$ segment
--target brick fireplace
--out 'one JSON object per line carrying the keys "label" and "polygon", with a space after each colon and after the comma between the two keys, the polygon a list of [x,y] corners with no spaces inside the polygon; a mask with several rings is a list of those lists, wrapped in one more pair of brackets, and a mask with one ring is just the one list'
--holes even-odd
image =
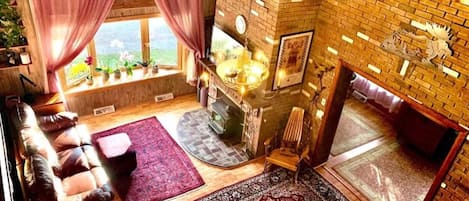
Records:
{"label": "brick fireplace", "polygon": [[[279,118],[287,113],[291,106],[296,104],[296,99],[301,98],[300,105],[307,109],[310,104],[311,95],[315,94],[320,82],[313,62],[328,66],[339,66],[339,59],[347,62],[395,90],[422,103],[422,105],[438,113],[463,127],[469,127],[469,106],[467,101],[469,97],[469,40],[469,6],[455,1],[410,0],[406,1],[391,0],[387,1],[368,1],[363,0],[353,1],[323,0],[301,1],[276,1],[272,0],[256,1],[264,4],[253,3],[250,11],[248,0],[226,0],[217,2],[215,13],[215,22],[228,32],[240,39],[245,38],[235,33],[234,25],[235,17],[240,14],[247,15],[252,13],[248,26],[249,49],[261,49],[269,56],[272,75],[274,71],[279,39],[281,35],[314,29],[315,33],[307,70],[302,87],[290,87],[288,91],[272,100],[269,105],[262,110],[262,118],[259,132],[261,137],[274,130]],[[417,22],[423,24],[430,22],[448,26],[453,30],[454,41],[452,45],[453,53],[444,60],[437,60],[460,75],[456,77],[452,77],[438,70],[426,67],[416,62],[411,62],[407,73],[401,75],[400,70],[405,59],[381,48],[380,44],[394,31],[402,29],[421,35],[426,32],[414,26]],[[447,200],[464,195],[454,187],[467,180],[467,176],[462,176],[463,168],[469,165],[467,152],[463,151],[469,148],[467,141],[456,155],[456,160],[451,163],[450,173],[445,179],[449,187],[438,191],[437,199]],[[330,95],[330,90],[335,74],[331,72],[325,75],[321,81],[326,89],[317,100],[326,101]],[[308,111],[313,115],[325,110],[325,105],[316,104]],[[403,37],[404,41],[410,42],[412,46],[425,48],[425,44]],[[268,92],[272,82],[272,76],[263,89]],[[315,118],[314,125],[320,125],[322,118]],[[269,107],[275,108],[282,116],[271,111]],[[319,128],[315,126],[315,134]],[[313,139],[312,148],[316,144]]]}
{"label": "brick fireplace", "polygon": [[[242,137],[248,151],[254,156],[259,156],[263,154],[264,150],[263,142],[268,138],[274,135],[276,131],[280,128],[279,123],[281,119],[287,117],[292,107],[298,105],[302,90],[301,85],[297,85],[286,88],[279,91],[272,91],[273,77],[275,74],[279,45],[279,39],[284,35],[308,31],[314,29],[317,10],[319,3],[314,1],[305,1],[300,3],[288,1],[277,1],[269,0],[265,1],[245,0],[225,0],[223,1],[216,1],[216,5],[214,13],[214,21],[218,27],[239,41],[244,41],[246,37],[248,41],[248,49],[253,52],[261,50],[267,56],[270,76],[265,83],[245,97],[241,98],[237,92],[223,85],[216,75],[214,65],[208,61],[204,61],[206,69],[211,73],[209,85],[209,97],[214,97],[221,96],[220,94],[226,95],[243,110],[245,114],[243,122],[244,127]],[[242,14],[247,20],[247,30],[246,34],[238,34],[235,30],[235,17]],[[216,100],[209,98],[208,105],[210,110],[210,103]],[[269,94],[276,94],[271,99]],[[307,65],[312,65],[311,59]]]}

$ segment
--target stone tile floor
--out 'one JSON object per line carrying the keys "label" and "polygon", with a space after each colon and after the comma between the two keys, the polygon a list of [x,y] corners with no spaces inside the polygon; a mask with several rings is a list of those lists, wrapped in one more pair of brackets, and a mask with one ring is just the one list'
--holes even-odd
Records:
{"label": "stone tile floor", "polygon": [[198,159],[212,165],[224,168],[232,168],[242,164],[250,159],[248,155],[244,150],[244,145],[240,143],[240,139],[222,139],[208,126],[209,116],[209,112],[205,109],[200,109],[190,112],[186,112],[180,119],[177,126],[177,141],[185,150]]}

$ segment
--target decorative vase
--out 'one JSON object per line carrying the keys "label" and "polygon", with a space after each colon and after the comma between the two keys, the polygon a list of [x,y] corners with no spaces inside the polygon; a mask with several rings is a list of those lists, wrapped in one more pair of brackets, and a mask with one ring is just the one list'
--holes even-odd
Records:
{"label": "decorative vase", "polygon": [[86,80],[87,85],[90,86],[94,84],[94,82],[93,77],[87,77]]}
{"label": "decorative vase", "polygon": [[148,67],[146,66],[142,66],[144,76],[145,75],[148,73]]}
{"label": "decorative vase", "polygon": [[153,74],[157,74],[159,72],[159,68],[158,65],[154,65],[152,68],[152,72]]}
{"label": "decorative vase", "polygon": [[116,79],[120,79],[121,78],[121,74],[120,70],[116,70],[114,73],[114,78]]}
{"label": "decorative vase", "polygon": [[108,72],[103,72],[102,76],[103,82],[103,83],[108,81],[110,76]]}

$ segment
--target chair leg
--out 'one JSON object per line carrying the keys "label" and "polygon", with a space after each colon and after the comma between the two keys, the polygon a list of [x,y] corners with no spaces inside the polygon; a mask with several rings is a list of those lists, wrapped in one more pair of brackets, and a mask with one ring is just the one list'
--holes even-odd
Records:
{"label": "chair leg", "polygon": [[295,173],[294,181],[296,185],[298,183],[298,179],[299,171],[298,169]]}
{"label": "chair leg", "polygon": [[296,172],[295,173],[294,181],[296,185],[297,183],[299,174],[301,165],[301,161],[300,163],[298,163]]}
{"label": "chair leg", "polygon": [[264,162],[264,168],[263,173],[267,173],[268,171],[269,165],[266,159]]}

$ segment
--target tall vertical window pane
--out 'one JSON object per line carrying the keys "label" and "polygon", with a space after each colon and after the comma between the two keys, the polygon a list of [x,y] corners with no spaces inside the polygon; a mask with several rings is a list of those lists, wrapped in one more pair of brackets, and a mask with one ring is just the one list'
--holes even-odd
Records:
{"label": "tall vertical window pane", "polygon": [[74,85],[79,83],[87,77],[90,73],[90,72],[89,68],[87,64],[85,64],[85,59],[88,55],[86,49],[85,49],[68,65],[64,67],[66,83],[69,86]]}
{"label": "tall vertical window pane", "polygon": [[140,20],[131,20],[127,21],[111,22],[102,24],[100,28],[94,37],[96,49],[96,53],[99,66],[104,66],[117,67],[122,65],[122,63],[119,59],[121,54],[127,52],[133,56],[133,59],[131,63],[142,60],[141,43],[141,39]]}
{"label": "tall vertical window pane", "polygon": [[156,64],[169,65],[177,65],[177,40],[166,23],[162,18],[150,18],[149,21],[150,50],[150,55],[152,59],[156,61]]}

